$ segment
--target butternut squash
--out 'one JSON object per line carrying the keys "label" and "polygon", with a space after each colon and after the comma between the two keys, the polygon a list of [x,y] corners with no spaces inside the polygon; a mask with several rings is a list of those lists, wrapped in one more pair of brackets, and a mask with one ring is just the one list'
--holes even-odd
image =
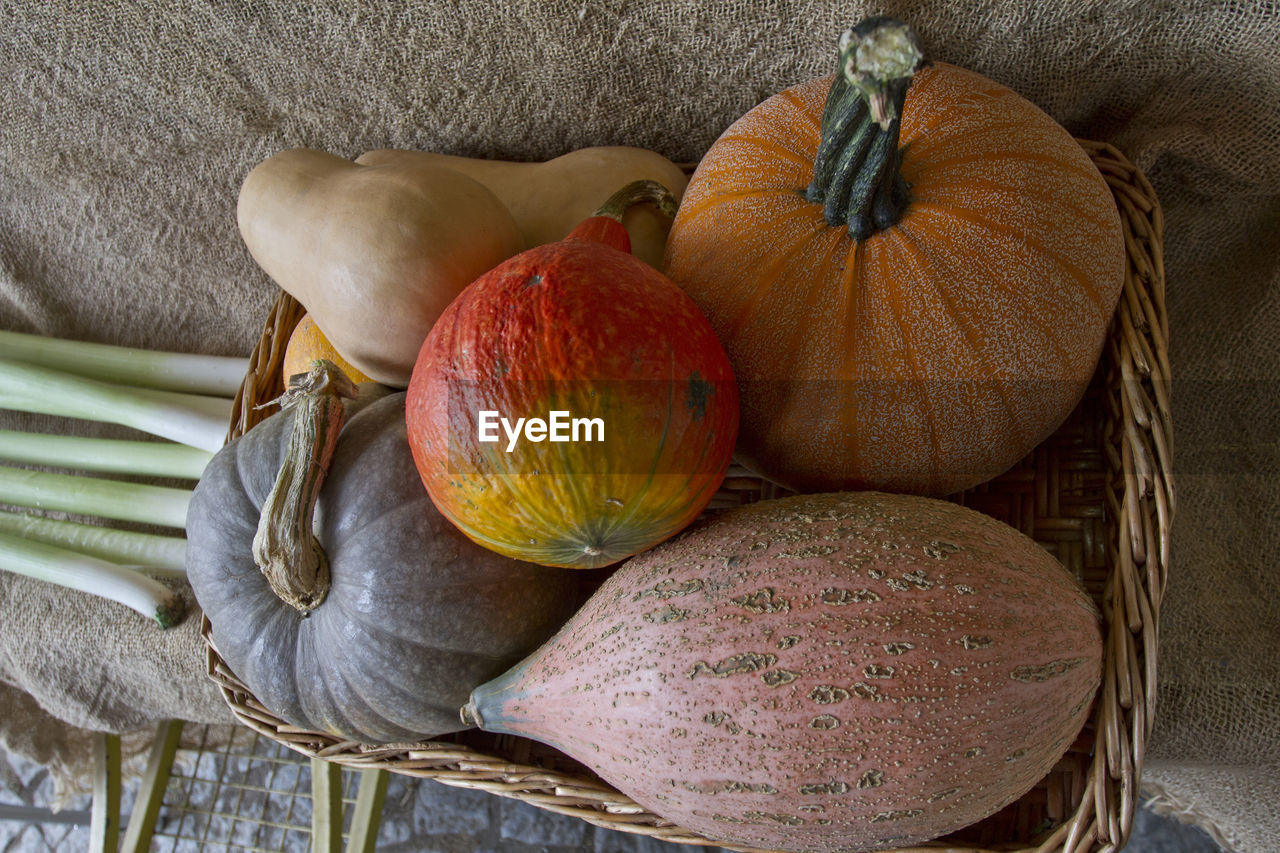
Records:
{"label": "butternut squash", "polygon": [[395,387],[406,387],[423,340],[442,311],[469,282],[522,249],[522,234],[505,206],[489,189],[461,172],[433,162],[406,158],[364,165],[315,149],[292,149],[277,153],[253,169],[242,184],[237,211],[240,234],[253,257],[269,276],[300,301],[346,361],[374,380]]}
{"label": "butternut squash", "polygon": [[[590,215],[620,187],[641,179],[654,180],[666,187],[678,201],[689,181],[682,168],[656,152],[628,146],[600,146],[579,149],[544,162],[522,162],[472,158],[419,151],[387,149],[366,152],[355,160],[360,164],[410,167],[416,164],[447,167],[478,181],[495,194],[508,209],[523,234],[525,249],[559,241]],[[654,267],[660,267],[670,220],[648,205],[630,209],[622,221],[631,238],[632,254]]]}

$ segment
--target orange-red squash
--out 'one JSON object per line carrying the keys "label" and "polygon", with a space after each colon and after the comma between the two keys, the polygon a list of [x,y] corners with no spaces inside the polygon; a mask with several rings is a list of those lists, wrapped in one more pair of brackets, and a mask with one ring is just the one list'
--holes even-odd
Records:
{"label": "orange-red squash", "polygon": [[475,541],[508,556],[537,563],[577,568],[602,567],[649,547],[680,531],[706,506],[723,479],[732,454],[738,418],[736,389],[726,353],[692,300],[660,272],[631,255],[620,215],[632,203],[652,196],[674,211],[672,194],[654,181],[631,184],[563,240],[522,252],[471,283],[438,319],[422,347],[408,389],[406,416],[411,449],[425,485],[438,510]]}
{"label": "orange-red squash", "polygon": [[923,64],[912,32],[899,22],[876,17],[849,31],[841,46],[840,74],[798,85],[763,102],[729,127],[699,163],[669,236],[664,269],[705,311],[734,364],[742,397],[740,457],[757,472],[798,490],[871,488],[939,495],[971,486],[1003,472],[1055,429],[1078,402],[1096,365],[1126,269],[1118,211],[1105,182],[1077,142],[1047,114],[1009,89],[975,73],[943,63]]}

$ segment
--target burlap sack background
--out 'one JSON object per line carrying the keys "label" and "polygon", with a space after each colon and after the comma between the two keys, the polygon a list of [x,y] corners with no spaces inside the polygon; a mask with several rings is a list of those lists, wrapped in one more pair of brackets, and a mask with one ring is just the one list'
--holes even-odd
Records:
{"label": "burlap sack background", "polygon": [[[235,233],[234,206],[239,183],[251,166],[283,147],[310,146],[352,157],[371,147],[400,147],[515,159],[543,159],[589,144],[628,144],[652,148],[676,160],[696,160],[731,120],[778,88],[830,71],[835,35],[867,12],[889,12],[914,22],[934,57],[966,65],[1016,88],[1079,135],[1112,141],[1148,173],[1164,204],[1175,383],[1178,506],[1173,572],[1162,616],[1158,722],[1145,775],[1169,800],[1213,820],[1238,851],[1280,849],[1280,703],[1280,597],[1271,563],[1278,548],[1277,372],[1280,363],[1280,23],[1274,3],[1105,0],[1066,2],[712,2],[331,2],[310,4],[11,0],[0,7],[0,328],[206,353],[248,354],[274,293]],[[228,719],[208,685],[193,623],[164,634],[96,603],[0,574],[0,706],[5,744],[47,760],[56,746],[72,774],[76,732],[55,725],[126,730],[163,715]]]}

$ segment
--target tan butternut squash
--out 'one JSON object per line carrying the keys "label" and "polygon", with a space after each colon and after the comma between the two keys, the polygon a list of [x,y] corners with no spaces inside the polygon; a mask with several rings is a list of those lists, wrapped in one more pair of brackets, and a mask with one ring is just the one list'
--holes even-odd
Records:
{"label": "tan butternut squash", "polygon": [[521,232],[504,204],[488,188],[459,171],[422,159],[401,158],[363,165],[321,151],[294,149],[277,153],[253,169],[242,184],[237,211],[240,232],[252,256],[273,280],[302,303],[339,353],[362,373],[392,387],[406,387],[422,342],[441,312],[469,282],[523,248]]}
{"label": "tan butternut squash", "polygon": [[[620,188],[636,180],[649,179],[664,185],[678,201],[687,185],[687,176],[679,166],[656,152],[628,146],[601,146],[579,149],[544,162],[522,162],[472,158],[418,151],[386,149],[367,152],[356,159],[360,164],[409,166],[416,164],[450,167],[489,188],[507,207],[523,234],[525,249],[561,240]],[[670,220],[650,206],[636,206],[627,212],[622,222],[631,237],[632,254],[654,267],[660,267]]]}

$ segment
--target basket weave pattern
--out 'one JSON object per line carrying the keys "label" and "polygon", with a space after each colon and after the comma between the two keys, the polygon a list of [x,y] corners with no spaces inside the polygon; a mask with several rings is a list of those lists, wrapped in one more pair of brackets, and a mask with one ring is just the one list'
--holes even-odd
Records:
{"label": "basket weave pattern", "polygon": [[[1167,333],[1162,246],[1163,219],[1155,193],[1141,172],[1111,145],[1081,141],[1114,194],[1123,225],[1129,262],[1123,291],[1095,379],[1083,401],[1062,428],[1007,474],[951,498],[1003,521],[1038,541],[1081,579],[1105,616],[1104,680],[1085,730],[1046,778],[1014,804],[982,822],[922,848],[981,853],[1016,850],[1041,853],[1078,853],[1116,849],[1127,840],[1134,816],[1146,739],[1154,724],[1158,616],[1168,567],[1169,528],[1174,508]],[[672,842],[700,845],[717,844],[658,817],[608,785],[581,764],[542,744],[512,736],[469,731],[413,744],[369,746],[288,725],[263,706],[220,658],[205,619],[202,630],[208,647],[208,672],[237,718],[246,726],[301,753],[356,767],[371,767],[508,796],[609,829],[641,833]],[[275,410],[269,403],[283,391],[281,372],[285,345],[304,308],[283,292],[271,311],[237,399],[229,439],[242,434]],[[784,494],[781,490],[734,466],[711,507],[734,506]]]}

